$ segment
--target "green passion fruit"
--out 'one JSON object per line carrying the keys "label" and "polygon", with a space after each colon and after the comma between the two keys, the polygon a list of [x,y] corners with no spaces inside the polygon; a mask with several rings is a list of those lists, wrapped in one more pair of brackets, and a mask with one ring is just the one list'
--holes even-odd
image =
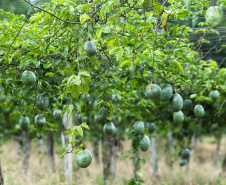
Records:
{"label": "green passion fruit", "polygon": [[206,12],[205,19],[206,17],[206,22],[208,26],[215,28],[219,26],[220,26],[223,21],[224,17],[223,12],[219,6],[212,6],[208,8]]}
{"label": "green passion fruit", "polygon": [[194,111],[195,116],[199,118],[203,117],[205,112],[203,106],[199,104],[195,106]]}
{"label": "green passion fruit", "polygon": [[30,121],[28,117],[23,116],[23,117],[20,118],[19,123],[20,127],[23,131],[27,131],[29,129],[30,125]]}
{"label": "green passion fruit", "polygon": [[162,83],[161,88],[162,93],[160,99],[164,101],[166,101],[170,100],[171,96],[172,98],[173,93],[173,89],[171,85],[169,84],[163,84]]}
{"label": "green passion fruit", "polygon": [[210,92],[209,97],[214,101],[215,101],[219,98],[220,94],[218,90],[214,90]]}
{"label": "green passion fruit", "polygon": [[169,101],[169,105],[171,109],[175,112],[177,112],[181,110],[183,106],[183,100],[181,96],[177,93],[173,94],[173,95]]}
{"label": "green passion fruit", "polygon": [[190,150],[188,149],[183,149],[181,152],[181,158],[184,159],[189,159],[190,154]]}
{"label": "green passion fruit", "polygon": [[58,120],[61,119],[61,110],[59,109],[57,109],[53,111],[53,114],[54,120]]}
{"label": "green passion fruit", "polygon": [[180,159],[179,161],[179,165],[181,166],[185,166],[183,165],[187,164],[187,160],[185,159]]}
{"label": "green passion fruit", "polygon": [[92,156],[91,152],[87,149],[80,151],[76,156],[76,161],[77,165],[81,168],[86,168],[91,164],[92,160]]}
{"label": "green passion fruit", "polygon": [[146,89],[146,93],[147,97],[154,100],[155,99],[159,99],[161,97],[162,91],[160,87],[156,84],[151,84],[147,85]]}
{"label": "green passion fruit", "polygon": [[174,112],[173,117],[174,122],[178,123],[182,123],[184,120],[184,115],[182,111],[177,111],[179,112]]}
{"label": "green passion fruit", "polygon": [[139,142],[139,148],[143,151],[147,151],[149,149],[150,145],[150,141],[148,136],[146,135],[145,134]]}
{"label": "green passion fruit", "polygon": [[46,123],[46,119],[43,114],[39,114],[35,116],[35,122],[36,126],[41,127],[43,127]]}
{"label": "green passion fruit", "polygon": [[154,133],[155,129],[155,124],[153,123],[148,123],[147,127],[149,132],[150,133]]}
{"label": "green passion fruit", "polygon": [[39,94],[38,96],[37,94],[36,101],[36,105],[38,109],[43,110],[47,109],[49,104],[49,100],[48,96]]}
{"label": "green passion fruit", "polygon": [[107,123],[106,123],[103,128],[104,132],[108,135],[113,135],[116,130],[115,127],[115,125],[111,122]]}
{"label": "green passion fruit", "polygon": [[24,85],[31,86],[36,82],[36,75],[31,71],[27,71],[27,70],[23,72],[22,77],[22,82]]}
{"label": "green passion fruit", "polygon": [[134,127],[134,132],[137,134],[143,134],[144,132],[144,123],[141,121],[136,121],[134,124],[133,129]]}
{"label": "green passion fruit", "polygon": [[84,48],[87,53],[87,56],[90,57],[94,56],[96,53],[96,45],[93,41],[89,41],[85,43]]}
{"label": "green passion fruit", "polygon": [[187,111],[191,111],[193,109],[193,105],[192,100],[188,99],[185,99],[183,103],[183,110]]}

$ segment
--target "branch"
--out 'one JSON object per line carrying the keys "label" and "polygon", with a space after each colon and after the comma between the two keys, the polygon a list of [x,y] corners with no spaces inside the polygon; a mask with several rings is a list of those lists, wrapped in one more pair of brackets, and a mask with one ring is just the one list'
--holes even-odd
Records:
{"label": "branch", "polygon": [[33,7],[38,9],[46,13],[47,13],[56,18],[63,22],[70,24],[80,24],[80,22],[76,22],[66,21],[56,16],[56,15],[49,12],[39,7],[34,5],[28,1],[26,0],[24,0],[25,2],[29,4]]}
{"label": "branch", "polygon": [[226,99],[221,105],[217,113],[215,113],[213,120],[214,123],[215,119],[215,118],[217,114],[219,114],[223,106],[226,102]]}
{"label": "branch", "polygon": [[16,36],[11,44],[5,57],[7,57],[13,44],[19,35],[22,29],[26,23],[26,22],[28,18],[31,14],[33,10],[33,8],[27,18],[23,24],[20,28]]}

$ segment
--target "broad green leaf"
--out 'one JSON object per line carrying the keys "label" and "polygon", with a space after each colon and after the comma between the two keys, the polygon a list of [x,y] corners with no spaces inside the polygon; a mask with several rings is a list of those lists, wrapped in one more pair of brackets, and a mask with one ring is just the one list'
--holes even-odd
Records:
{"label": "broad green leaf", "polygon": [[86,14],[82,14],[80,17],[80,23],[82,24],[86,22],[86,20],[91,19],[90,16]]}
{"label": "broad green leaf", "polygon": [[84,80],[82,80],[81,89],[83,93],[83,95],[84,95],[88,94],[89,90],[89,86],[88,83]]}
{"label": "broad green leaf", "polygon": [[88,71],[84,70],[80,70],[79,73],[80,76],[84,76],[91,77],[90,73]]}
{"label": "broad green leaf", "polygon": [[90,130],[88,125],[86,123],[82,123],[81,125],[82,127],[87,129]]}
{"label": "broad green leaf", "polygon": [[79,126],[77,126],[77,130],[78,134],[82,136],[83,138],[83,130],[81,125]]}
{"label": "broad green leaf", "polygon": [[80,94],[81,90],[81,87],[78,85],[73,85],[70,87],[70,91],[73,98],[78,98]]}

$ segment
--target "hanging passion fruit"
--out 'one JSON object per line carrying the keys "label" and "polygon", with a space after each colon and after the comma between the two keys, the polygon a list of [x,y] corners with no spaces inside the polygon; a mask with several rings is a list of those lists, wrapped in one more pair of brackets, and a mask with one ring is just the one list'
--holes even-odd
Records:
{"label": "hanging passion fruit", "polygon": [[223,21],[224,17],[223,12],[219,6],[212,6],[208,8],[206,12],[205,19],[206,17],[206,22],[208,26],[215,28],[219,26],[220,26]]}
{"label": "hanging passion fruit", "polygon": [[134,132],[137,134],[143,134],[144,132],[144,123],[141,121],[136,121],[134,124],[133,129],[134,127]]}
{"label": "hanging passion fruit", "polygon": [[84,48],[87,53],[87,56],[90,57],[94,56],[96,53],[96,45],[93,41],[89,41],[85,43]]}
{"label": "hanging passion fruit", "polygon": [[205,112],[203,106],[199,104],[195,106],[194,111],[195,116],[199,118],[203,117]]}
{"label": "hanging passion fruit", "polygon": [[171,96],[172,98],[173,93],[173,89],[171,85],[169,84],[162,84],[161,87],[162,93],[160,99],[164,101],[166,101],[170,100]]}
{"label": "hanging passion fruit", "polygon": [[160,87],[156,84],[149,84],[148,86],[147,84],[146,90],[146,94],[148,98],[155,100],[155,99],[159,99],[161,97],[162,91]]}
{"label": "hanging passion fruit", "polygon": [[175,112],[177,112],[181,110],[183,106],[183,100],[181,96],[177,93],[173,94],[173,95],[169,101],[169,105],[171,109]]}
{"label": "hanging passion fruit", "polygon": [[29,129],[30,125],[30,121],[28,117],[23,116],[23,117],[20,118],[19,123],[20,127],[23,131],[27,131]]}
{"label": "hanging passion fruit", "polygon": [[21,80],[22,78],[22,83],[27,86],[32,86],[36,81],[36,75],[31,71],[27,71],[27,70],[23,72],[22,76]]}
{"label": "hanging passion fruit", "polygon": [[81,168],[86,168],[91,164],[92,160],[92,156],[91,152],[87,149],[80,151],[76,156],[76,161],[77,165]]}

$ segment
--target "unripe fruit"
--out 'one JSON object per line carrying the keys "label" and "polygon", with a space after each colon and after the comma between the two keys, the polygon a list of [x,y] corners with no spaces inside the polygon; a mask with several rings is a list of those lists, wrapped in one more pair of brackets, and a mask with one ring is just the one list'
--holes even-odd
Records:
{"label": "unripe fruit", "polygon": [[185,159],[180,159],[179,161],[179,165],[182,166],[184,166],[187,162],[187,160]]}
{"label": "unripe fruit", "polygon": [[115,127],[115,125],[111,122],[107,123],[106,123],[103,128],[104,132],[108,135],[113,135],[116,130]]}
{"label": "unripe fruit", "polygon": [[190,111],[193,109],[193,105],[192,100],[188,99],[185,99],[183,103],[183,110]]}
{"label": "unripe fruit", "polygon": [[162,93],[160,99],[164,101],[167,101],[172,97],[173,93],[173,89],[171,85],[169,84],[162,84],[161,87]]}
{"label": "unripe fruit", "polygon": [[219,98],[220,94],[218,91],[219,90],[214,90],[210,92],[209,97],[214,101],[215,101]]}
{"label": "unripe fruit", "polygon": [[19,123],[20,127],[23,131],[27,131],[29,129],[30,125],[30,121],[28,117],[23,116],[23,117],[20,118]]}
{"label": "unripe fruit", "polygon": [[49,98],[48,97],[44,95],[44,96],[40,94],[38,96],[37,94],[36,101],[36,105],[38,109],[43,110],[47,109],[49,104]]}
{"label": "unripe fruit", "polygon": [[208,25],[209,26],[215,28],[221,25],[222,21],[223,21],[224,17],[223,13],[220,7],[216,6],[212,6],[208,8],[206,12],[205,19],[206,17],[206,22]]}
{"label": "unripe fruit", "polygon": [[22,75],[22,83],[25,85],[29,86],[33,85],[36,81],[36,75],[31,71],[24,71]]}
{"label": "unripe fruit", "polygon": [[171,109],[175,112],[177,112],[181,110],[183,106],[183,100],[181,96],[177,93],[173,94],[173,95],[169,101],[169,105]]}
{"label": "unripe fruit", "polygon": [[144,123],[141,121],[136,121],[134,124],[133,129],[134,127],[134,132],[137,134],[143,134],[144,132]]}
{"label": "unripe fruit", "polygon": [[39,114],[35,116],[35,122],[36,126],[41,127],[43,127],[46,123],[46,118],[41,114]]}
{"label": "unripe fruit", "polygon": [[89,41],[85,43],[84,48],[86,50],[87,54],[87,56],[91,57],[95,55],[96,53],[96,46],[94,42],[93,41]]}
{"label": "unripe fruit", "polygon": [[153,123],[148,123],[148,125],[147,125],[149,133],[154,133],[155,129],[155,124]]}
{"label": "unripe fruit", "polygon": [[61,118],[61,110],[59,109],[55,110],[54,109],[53,114],[54,120],[60,120]]}
{"label": "unripe fruit", "polygon": [[80,151],[76,156],[76,161],[77,165],[81,168],[86,168],[91,164],[92,160],[92,156],[91,152],[87,149]]}
{"label": "unripe fruit", "polygon": [[181,153],[182,160],[183,159],[189,159],[190,155],[190,150],[188,149],[183,149]]}
{"label": "unripe fruit", "polygon": [[200,118],[203,117],[205,112],[203,106],[201,105],[196,105],[194,109],[194,113],[196,117]]}
{"label": "unripe fruit", "polygon": [[155,99],[159,99],[161,97],[162,91],[160,87],[156,84],[151,84],[147,85],[146,89],[146,93],[147,97],[154,100]]}
{"label": "unripe fruit", "polygon": [[149,149],[150,145],[150,141],[148,136],[146,135],[145,134],[139,142],[139,148],[143,151],[147,151]]}
{"label": "unripe fruit", "polygon": [[174,122],[178,123],[182,123],[184,120],[184,115],[182,111],[177,111],[179,112],[174,112],[173,117]]}

